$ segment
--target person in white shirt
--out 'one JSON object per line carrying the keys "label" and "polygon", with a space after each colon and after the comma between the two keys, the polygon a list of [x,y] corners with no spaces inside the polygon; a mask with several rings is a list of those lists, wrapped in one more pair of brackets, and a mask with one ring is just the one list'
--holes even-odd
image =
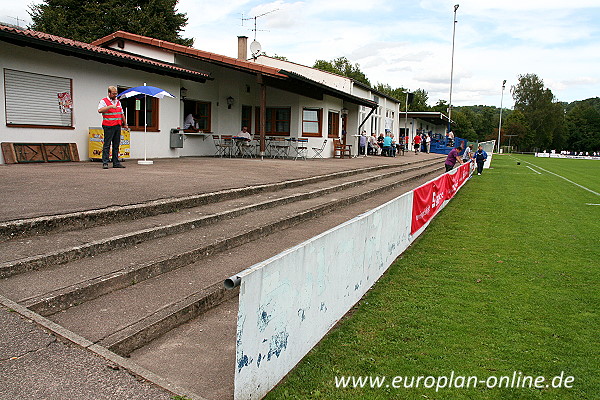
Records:
{"label": "person in white shirt", "polygon": [[197,130],[198,125],[192,113],[189,113],[185,118],[184,122],[184,126],[183,128],[187,130],[193,130],[197,131],[198,129]]}
{"label": "person in white shirt", "polygon": [[251,141],[253,137],[252,136],[250,132],[248,132],[248,129],[245,125],[239,133],[238,133],[237,137],[246,139],[246,141]]}

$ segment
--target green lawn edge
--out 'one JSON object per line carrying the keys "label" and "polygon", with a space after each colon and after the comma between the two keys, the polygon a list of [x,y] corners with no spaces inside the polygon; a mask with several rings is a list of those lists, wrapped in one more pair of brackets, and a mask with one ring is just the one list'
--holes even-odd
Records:
{"label": "green lawn edge", "polygon": [[[412,246],[403,254],[355,307],[298,365],[265,399],[596,399],[600,390],[600,320],[598,313],[600,294],[598,266],[600,258],[598,225],[600,210],[600,197],[575,185],[579,184],[596,192],[600,191],[600,162],[591,160],[567,160],[545,159],[522,155],[494,155],[492,167],[479,176],[473,176]],[[451,374],[484,380],[506,376],[544,376],[549,387],[535,388],[521,387],[432,388],[423,387],[392,387],[392,378],[443,377]],[[343,377],[387,377],[381,388],[336,388],[335,378]],[[551,378],[561,376],[574,378],[570,388],[551,388]],[[539,167],[568,178],[572,183],[543,171]]]}

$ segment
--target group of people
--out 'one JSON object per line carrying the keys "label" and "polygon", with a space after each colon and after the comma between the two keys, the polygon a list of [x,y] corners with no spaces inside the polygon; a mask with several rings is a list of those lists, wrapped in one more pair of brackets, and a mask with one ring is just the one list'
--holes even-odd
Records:
{"label": "group of people", "polygon": [[[359,155],[364,155],[366,150],[368,155],[380,155],[384,156],[395,157],[398,153],[403,152],[409,148],[410,144],[410,140],[409,136],[405,136],[400,139],[400,141],[396,141],[394,134],[387,129],[385,135],[382,133],[378,136],[373,132],[370,137],[366,135],[366,131],[362,132],[359,138]],[[417,155],[422,150],[421,147],[424,147],[423,151],[429,153],[430,150],[431,136],[423,134],[418,134],[413,138],[412,147]]]}
{"label": "group of people", "polygon": [[462,146],[458,146],[450,151],[445,161],[446,172],[451,171],[458,162],[459,165],[468,162],[475,162],[477,166],[477,174],[481,175],[483,171],[484,164],[488,156],[481,145],[479,145],[477,150],[473,153],[470,146],[467,146],[461,157]]}

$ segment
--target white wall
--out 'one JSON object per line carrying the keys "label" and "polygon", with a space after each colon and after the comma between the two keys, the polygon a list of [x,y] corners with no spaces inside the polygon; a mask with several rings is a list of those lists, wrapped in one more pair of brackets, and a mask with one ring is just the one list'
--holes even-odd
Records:
{"label": "white wall", "polygon": [[251,268],[237,275],[241,278],[236,345],[235,400],[260,399],[280,381],[322,338],[365,293],[372,286],[391,264],[424,230],[427,223],[411,237],[413,191],[361,215]]}
{"label": "white wall", "polygon": [[287,61],[280,60],[264,56],[259,56],[255,61],[256,63],[281,69],[288,71],[297,73],[310,79],[336,89],[347,93],[351,93],[352,82],[346,77],[323,71],[310,67]]}
{"label": "white wall", "polygon": [[[107,86],[116,85],[134,87],[146,84],[160,87],[177,96],[179,92],[179,79],[171,78],[130,69],[37,50],[8,44],[1,42],[0,46],[1,74],[5,68],[72,79],[73,119],[74,129],[18,128],[6,126],[5,101],[0,101],[0,142],[59,143],[77,143],[80,160],[86,160],[88,153],[88,128],[101,126],[102,118],[97,109],[99,100],[107,95]],[[180,125],[179,110],[179,100],[166,98],[160,101],[159,127],[160,131],[148,133],[146,137],[147,141],[148,155],[152,157],[178,157],[180,152],[169,147],[169,130]],[[144,132],[131,132],[131,158],[143,158],[144,154],[143,144]],[[4,79],[3,74],[0,83],[0,92],[4,97]],[[5,163],[2,156],[0,163]]]}
{"label": "white wall", "polygon": [[[109,85],[132,87],[146,84],[163,88],[178,97],[161,99],[159,107],[159,132],[132,131],[131,136],[130,154],[132,159],[144,158],[144,139],[148,158],[165,158],[185,156],[207,156],[216,153],[211,136],[184,135],[184,147],[180,149],[170,149],[170,129],[183,126],[183,104],[179,96],[181,86],[188,89],[188,100],[211,101],[211,130],[216,134],[236,134],[240,130],[242,105],[258,106],[260,90],[254,75],[218,66],[183,56],[177,56],[175,60],[178,65],[209,72],[214,79],[203,83],[169,77],[53,53],[2,43],[0,47],[1,67],[23,71],[73,79],[73,129],[24,128],[6,127],[5,102],[0,100],[0,112],[3,120],[0,124],[0,142],[59,143],[76,143],[81,160],[88,160],[88,127],[101,127],[102,117],[97,111],[98,100],[106,96],[106,90]],[[346,104],[338,98],[327,96],[322,101],[316,100],[281,90],[267,87],[267,107],[291,107],[291,136],[300,137],[302,130],[302,108],[307,107],[317,107],[323,110],[322,138],[309,138],[309,158],[313,155],[312,147],[320,148],[327,135],[327,125],[328,111],[340,112],[342,108],[348,108],[351,112],[347,122],[349,135],[355,134],[358,124],[358,107],[353,104]],[[130,51],[149,52],[146,47],[126,43]],[[323,153],[323,157],[332,157],[332,143],[330,139],[327,148]],[[227,107],[226,98],[232,96],[235,101],[231,109]],[[0,93],[4,93],[4,78],[0,82]],[[0,154],[0,164],[5,162]]]}
{"label": "white wall", "polygon": [[123,41],[124,47],[122,48],[118,47],[116,42],[108,47],[117,51],[125,51],[129,53],[137,54],[142,56],[159,60],[170,63],[174,63],[175,54],[164,49],[146,45],[126,40]]}

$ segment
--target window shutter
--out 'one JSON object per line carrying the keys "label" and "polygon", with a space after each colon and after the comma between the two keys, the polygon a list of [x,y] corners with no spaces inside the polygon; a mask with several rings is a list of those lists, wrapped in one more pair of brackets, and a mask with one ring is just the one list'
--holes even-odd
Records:
{"label": "window shutter", "polygon": [[38,74],[8,69],[4,69],[6,104],[5,108],[7,125],[31,125],[72,127],[72,108],[61,109],[58,94],[67,93],[72,100],[71,85],[71,79]]}

